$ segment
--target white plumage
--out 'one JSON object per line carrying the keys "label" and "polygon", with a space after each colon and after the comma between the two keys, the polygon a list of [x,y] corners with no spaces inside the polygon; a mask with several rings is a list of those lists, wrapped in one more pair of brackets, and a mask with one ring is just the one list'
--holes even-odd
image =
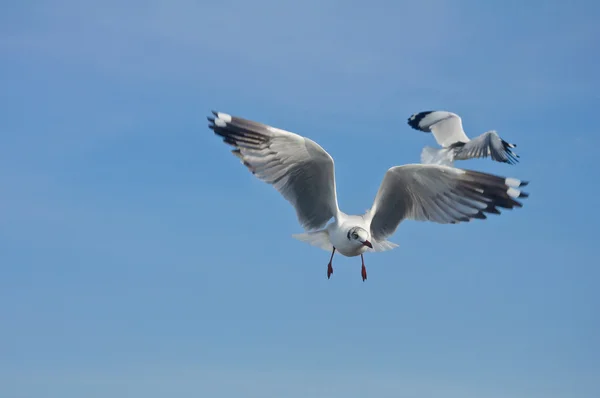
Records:
{"label": "white plumage", "polygon": [[[403,220],[408,219],[446,224],[486,218],[485,212],[499,214],[498,208],[510,209],[523,206],[515,199],[529,196],[516,188],[528,184],[513,178],[505,178],[479,172],[438,165],[413,164],[393,167],[386,172],[371,208],[364,215],[347,215],[338,208],[333,158],[321,146],[308,138],[264,124],[214,111],[214,117],[209,117],[209,127],[227,143],[235,148],[231,151],[258,178],[274,187],[295,208],[298,220],[307,232],[295,235],[297,239],[332,252],[331,259],[336,250],[345,256],[351,257],[360,255],[362,260],[362,277],[366,279],[363,255],[364,251],[386,251],[398,246],[387,240]],[[328,278],[333,271],[330,260],[328,267]]]}
{"label": "white plumage", "polygon": [[412,115],[408,120],[408,124],[414,129],[425,132],[431,132],[442,149],[438,149],[431,147],[425,147],[421,154],[421,162],[427,164],[453,165],[454,160],[465,160],[475,158],[491,157],[495,161],[511,164],[517,163],[519,157],[511,150],[517,146],[501,139],[495,131],[491,130],[486,132],[472,140],[468,138],[463,129],[461,118],[457,114],[447,111],[424,111]]}

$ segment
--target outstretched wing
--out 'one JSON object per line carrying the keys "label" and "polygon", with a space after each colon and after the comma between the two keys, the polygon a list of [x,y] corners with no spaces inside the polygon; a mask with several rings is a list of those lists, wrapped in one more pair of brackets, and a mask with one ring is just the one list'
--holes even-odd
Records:
{"label": "outstretched wing", "polygon": [[498,208],[512,209],[523,205],[514,198],[525,198],[529,195],[515,188],[528,184],[512,178],[506,178],[480,172],[439,165],[412,164],[390,168],[386,173],[372,207],[365,216],[370,223],[371,236],[376,240],[383,240],[393,234],[402,220],[407,219],[422,221],[432,221],[440,224],[467,222],[474,218],[486,219],[485,213],[501,214]]}
{"label": "outstretched wing", "polygon": [[218,112],[212,112],[216,117],[209,117],[209,127],[218,135],[222,137],[224,142],[236,148],[232,151],[253,174],[263,181],[274,186],[279,193],[295,207],[298,219],[304,229],[317,229],[322,227],[333,217],[337,216],[338,212],[333,159],[325,150],[312,140],[293,133],[260,123]]}
{"label": "outstretched wing", "polygon": [[495,161],[511,164],[517,163],[519,156],[514,153],[511,149],[516,147],[516,145],[507,142],[500,138],[495,131],[489,131],[462,145],[463,144],[456,145],[455,152],[455,159],[460,160],[464,160],[474,158],[490,157]]}
{"label": "outstretched wing", "polygon": [[469,139],[463,130],[461,118],[457,114],[446,111],[426,111],[413,114],[408,120],[409,126],[417,130],[425,132],[432,132],[438,144],[444,147],[447,147],[456,142],[468,142]]}

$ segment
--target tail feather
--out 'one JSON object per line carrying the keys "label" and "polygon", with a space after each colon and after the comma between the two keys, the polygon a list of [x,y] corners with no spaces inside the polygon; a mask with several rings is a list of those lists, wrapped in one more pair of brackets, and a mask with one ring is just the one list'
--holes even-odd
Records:
{"label": "tail feather", "polygon": [[[296,234],[292,235],[292,237],[301,241],[320,248],[326,251],[333,251],[333,246],[330,241],[328,231],[324,229],[322,230],[311,232]],[[386,240],[382,241],[376,241],[372,241],[373,248],[367,250],[370,252],[381,252],[394,249],[399,246],[392,242]]]}
{"label": "tail feather", "polygon": [[368,251],[373,252],[381,252],[391,250],[399,246],[398,245],[398,244],[385,240],[383,241],[373,241],[372,243],[373,247],[372,249],[368,249]]}
{"label": "tail feather", "polygon": [[433,164],[449,166],[453,166],[453,150],[449,148],[445,148],[439,149],[427,146],[423,148],[421,155],[421,163],[426,164]]}
{"label": "tail feather", "polygon": [[327,251],[333,251],[333,246],[330,241],[328,231],[324,229],[324,230],[315,231],[311,232],[295,234],[291,236],[296,239],[307,243],[313,246],[315,246]]}

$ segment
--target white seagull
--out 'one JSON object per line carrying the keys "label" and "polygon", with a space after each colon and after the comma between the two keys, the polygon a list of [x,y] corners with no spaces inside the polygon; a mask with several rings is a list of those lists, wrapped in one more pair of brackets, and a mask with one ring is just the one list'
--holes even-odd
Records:
{"label": "white seagull", "polygon": [[[338,208],[333,159],[322,147],[308,138],[261,123],[213,111],[214,117],[208,117],[209,127],[228,144],[234,147],[232,152],[259,179],[271,185],[294,206],[299,222],[306,232],[292,237],[331,252],[327,273],[328,279],[333,272],[332,260],[336,251],[347,257],[361,256],[362,264],[361,274],[363,281],[367,278],[363,255],[365,251],[386,251],[398,246],[385,239],[394,233],[401,221],[408,219],[446,224],[486,218],[485,212],[499,214],[498,207],[509,209],[523,206],[514,198],[525,198],[529,195],[516,188],[528,184],[513,178],[506,178],[474,171],[439,165],[410,164],[390,168],[386,173],[371,208],[364,215],[347,215]],[[362,167],[363,160],[358,160],[354,166]],[[326,225],[332,217],[334,221]]]}
{"label": "white seagull", "polygon": [[442,149],[438,149],[428,146],[423,149],[421,155],[421,162],[425,164],[436,164],[452,166],[455,160],[465,160],[473,158],[491,157],[495,161],[511,164],[517,163],[519,156],[510,150],[517,146],[502,140],[494,130],[487,131],[471,141],[464,132],[461,119],[457,114],[446,111],[425,111],[411,115],[408,121],[409,126],[420,131],[433,133],[435,139]]}

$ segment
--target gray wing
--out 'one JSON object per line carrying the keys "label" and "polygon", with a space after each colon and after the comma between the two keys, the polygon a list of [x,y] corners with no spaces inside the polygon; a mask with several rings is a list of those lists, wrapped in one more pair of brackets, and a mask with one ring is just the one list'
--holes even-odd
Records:
{"label": "gray wing", "polygon": [[433,133],[437,143],[443,147],[447,147],[456,142],[468,142],[469,139],[463,130],[461,118],[457,114],[446,111],[424,111],[411,115],[408,120],[409,127],[420,131]]}
{"label": "gray wing", "polygon": [[314,141],[296,134],[256,122],[214,111],[215,118],[209,117],[209,127],[227,143],[235,148],[233,152],[254,175],[263,181],[275,187],[280,194],[294,206],[300,223],[306,229],[317,229],[322,227],[333,217],[337,216],[338,210],[334,172],[334,162],[330,155]]}
{"label": "gray wing", "polygon": [[474,218],[486,219],[485,213],[501,214],[498,208],[512,209],[523,205],[514,198],[525,198],[529,195],[515,188],[528,184],[512,178],[506,178],[479,172],[438,165],[413,164],[390,168],[385,175],[372,207],[367,213],[366,217],[370,224],[371,234],[374,240],[382,240],[393,234],[402,220],[407,219],[422,221],[432,221],[440,224],[467,222]]}
{"label": "gray wing", "polygon": [[500,138],[495,131],[489,131],[463,145],[457,145],[455,149],[455,159],[460,160],[464,160],[474,158],[490,157],[495,161],[511,164],[517,164],[519,156],[514,153],[511,149],[516,147],[516,145],[507,142]]}

